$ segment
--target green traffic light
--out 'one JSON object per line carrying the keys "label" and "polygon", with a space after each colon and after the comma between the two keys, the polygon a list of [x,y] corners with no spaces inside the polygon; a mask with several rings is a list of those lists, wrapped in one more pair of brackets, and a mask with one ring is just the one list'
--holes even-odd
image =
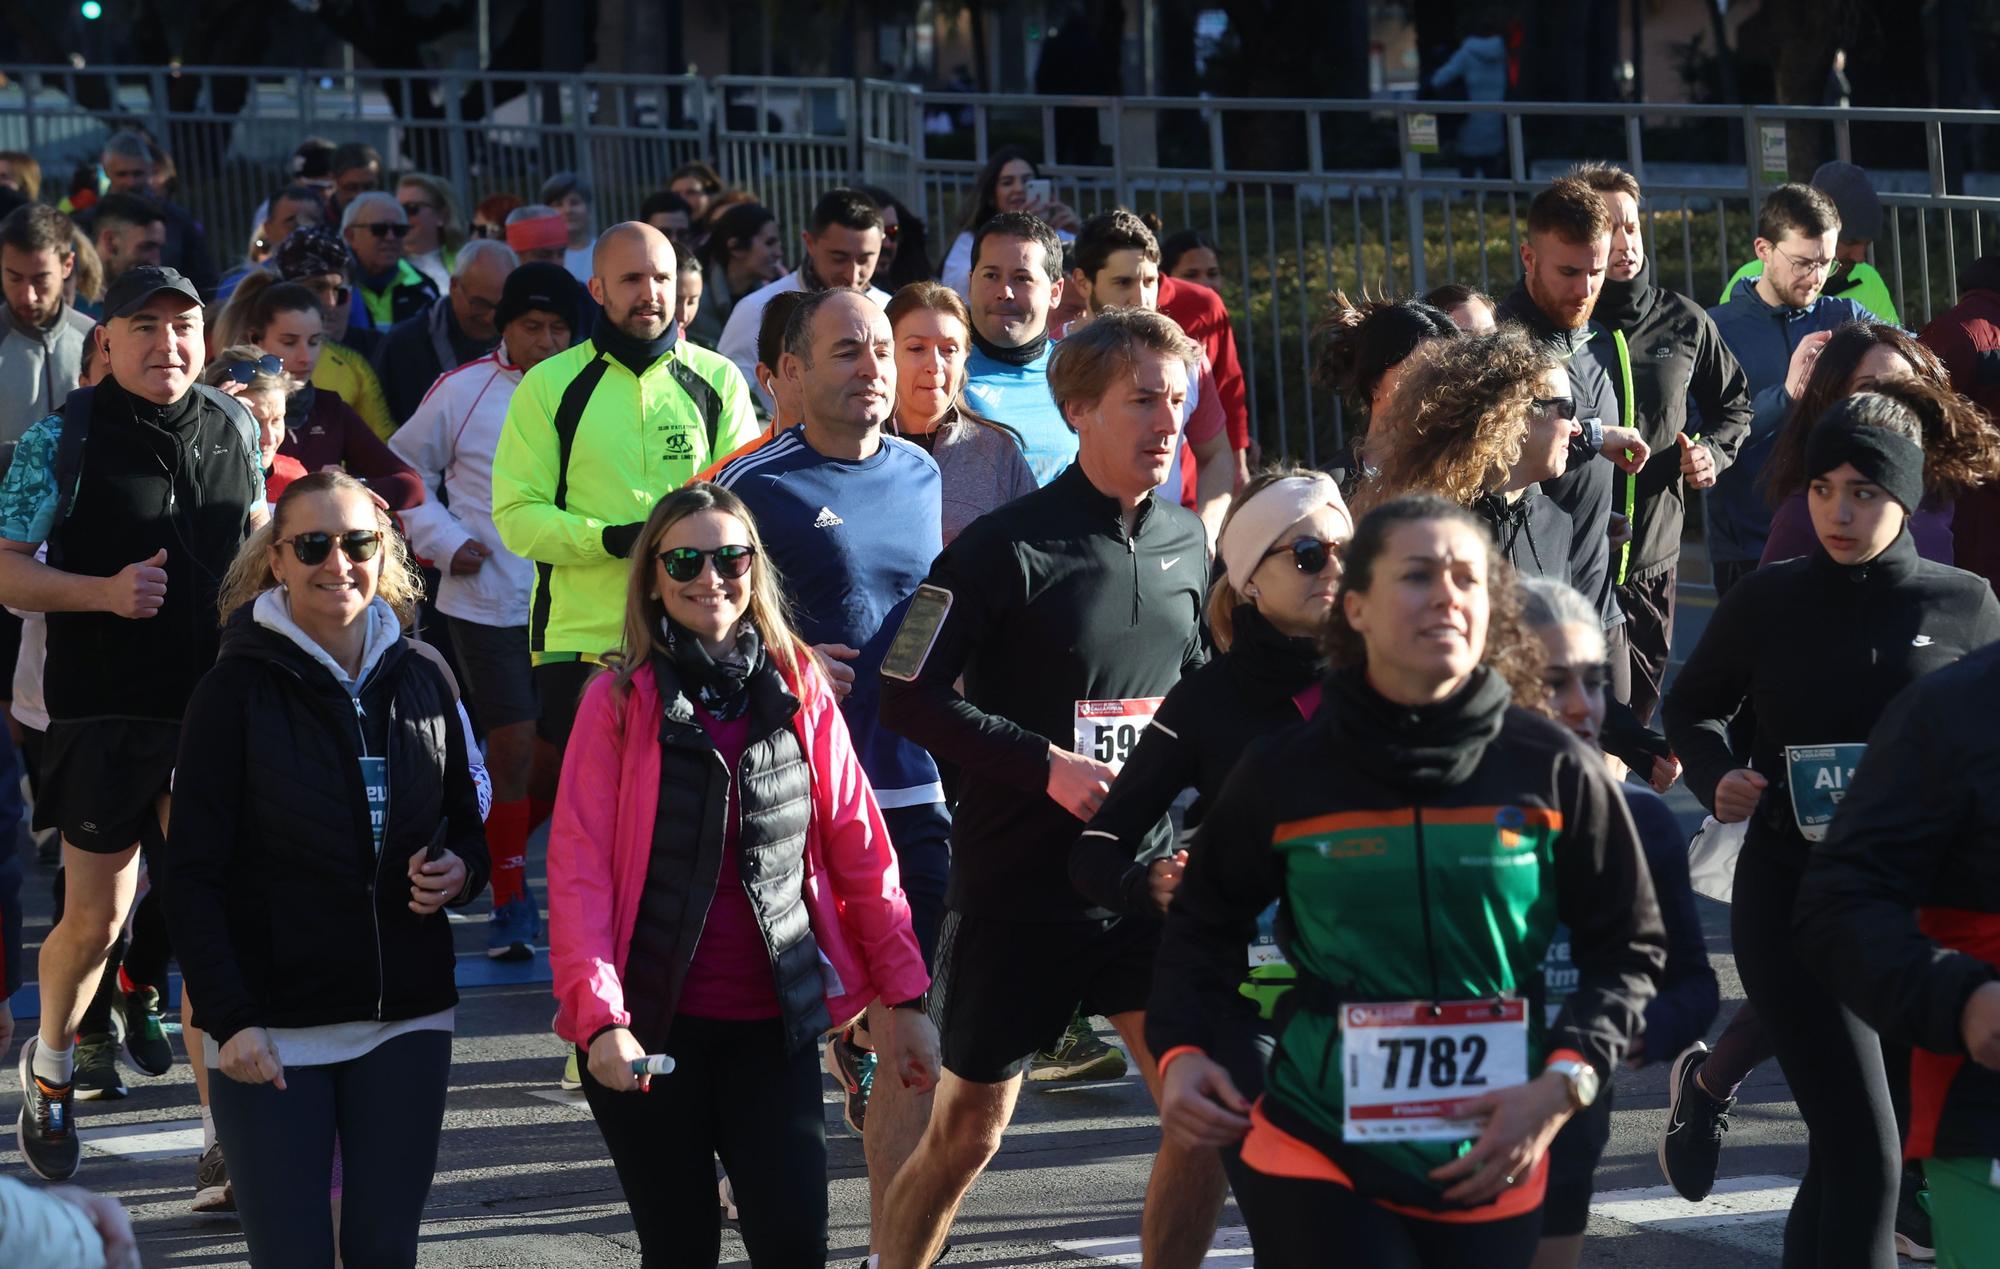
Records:
{"label": "green traffic light", "polygon": [[99,0],[83,0],[80,9],[81,16],[86,20],[94,21],[102,17],[103,7]]}

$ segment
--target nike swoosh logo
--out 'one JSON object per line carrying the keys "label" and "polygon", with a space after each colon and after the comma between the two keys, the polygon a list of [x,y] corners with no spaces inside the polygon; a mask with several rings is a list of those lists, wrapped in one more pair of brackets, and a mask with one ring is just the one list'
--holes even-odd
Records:
{"label": "nike swoosh logo", "polygon": [[1161,563],[1162,571],[1166,571],[1178,564],[1183,557],[1175,557]]}

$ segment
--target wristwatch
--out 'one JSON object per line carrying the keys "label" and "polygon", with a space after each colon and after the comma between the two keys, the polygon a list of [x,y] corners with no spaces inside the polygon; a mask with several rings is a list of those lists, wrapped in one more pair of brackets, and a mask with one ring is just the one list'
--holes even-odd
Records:
{"label": "wristwatch", "polygon": [[1603,444],[1605,425],[1600,417],[1591,417],[1581,420],[1581,440],[1593,454],[1601,449]]}
{"label": "wristwatch", "polygon": [[1569,1100],[1573,1111],[1581,1111],[1590,1107],[1597,1098],[1600,1087],[1600,1079],[1595,1069],[1589,1063],[1568,1059],[1549,1062],[1544,1069],[1561,1075],[1566,1082]]}
{"label": "wristwatch", "polygon": [[909,1000],[888,1005],[890,1009],[895,1010],[908,1009],[926,1013],[928,1009],[927,993]]}

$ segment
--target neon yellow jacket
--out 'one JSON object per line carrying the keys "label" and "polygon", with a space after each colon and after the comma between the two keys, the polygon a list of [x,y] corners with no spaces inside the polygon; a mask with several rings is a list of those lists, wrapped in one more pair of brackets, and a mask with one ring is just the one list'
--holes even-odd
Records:
{"label": "neon yellow jacket", "polygon": [[392,419],[379,378],[368,360],[358,352],[341,343],[326,342],[312,378],[314,386],[337,394],[350,405],[382,440],[387,441],[402,421]]}
{"label": "neon yellow jacket", "polygon": [[[1864,262],[1842,267],[1827,283],[1823,293],[1855,301],[1886,324],[1901,325],[1889,288],[1880,271]],[[1740,278],[1761,278],[1763,262],[1753,258],[1740,268],[1725,287],[1720,303],[1726,303]]]}
{"label": "neon yellow jacket", "polygon": [[711,461],[753,438],[759,430],[747,386],[729,360],[682,339],[639,377],[588,340],[530,369],[513,395],[496,449],[492,477],[492,517],[506,548],[536,563],[536,586],[530,613],[530,650],[535,661],[596,660],[621,642],[629,563],[605,549],[603,529],[644,521],[659,498],[685,483]]}

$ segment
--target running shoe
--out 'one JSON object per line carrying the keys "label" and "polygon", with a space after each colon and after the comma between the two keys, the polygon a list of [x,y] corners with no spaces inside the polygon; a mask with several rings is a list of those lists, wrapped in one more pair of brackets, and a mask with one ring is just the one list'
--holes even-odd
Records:
{"label": "running shoe", "polygon": [[25,1162],[37,1175],[48,1181],[66,1181],[76,1174],[80,1163],[80,1143],[73,1124],[73,1084],[51,1085],[33,1074],[32,1059],[40,1044],[36,1035],[22,1045],[18,1068],[23,1100],[17,1121],[17,1141]]}
{"label": "running shoe", "polygon": [[1121,1050],[1098,1039],[1086,1020],[1075,1015],[1068,1029],[1055,1047],[1037,1055],[1031,1062],[1026,1078],[1032,1081],[1107,1081],[1122,1077],[1127,1069],[1126,1057]]}
{"label": "running shoe", "polygon": [[237,1210],[221,1147],[219,1142],[204,1150],[199,1160],[197,1170],[197,1192],[190,1209],[197,1213],[228,1212]]}
{"label": "running shoe", "polygon": [[174,1054],[164,1026],[159,992],[150,986],[119,993],[113,1008],[114,1027],[121,1032],[123,1052],[129,1064],[137,1070],[149,1076],[164,1076],[174,1065]]}
{"label": "running shoe", "polygon": [[1935,1260],[1935,1242],[1929,1205],[1929,1197],[1920,1168],[1906,1165],[1902,1175],[1895,1225],[1895,1245],[1899,1256],[1915,1261],[1930,1262]]}
{"label": "running shoe", "polygon": [[1698,1084],[1696,1074],[1711,1054],[1705,1043],[1697,1040],[1676,1058],[1670,1072],[1670,1104],[1656,1154],[1663,1175],[1686,1201],[1701,1202],[1709,1195],[1715,1182],[1723,1134],[1727,1131],[1735,1099],[1717,1100]]}
{"label": "running shoe", "polygon": [[76,1046],[72,1085],[74,1099],[84,1101],[123,1099],[129,1094],[120,1077],[117,1062],[118,1040],[109,1032],[79,1036]]}
{"label": "running shoe", "polygon": [[831,1036],[825,1043],[823,1057],[825,1069],[836,1081],[844,1091],[843,1119],[850,1130],[859,1137],[863,1133],[867,1106],[877,1065],[877,1053],[853,1043],[853,1028],[850,1027]]}
{"label": "running shoe", "polygon": [[494,908],[490,916],[487,943],[487,956],[496,960],[517,962],[533,959],[534,943],[539,933],[539,916],[533,899],[525,895]]}
{"label": "running shoe", "polygon": [[578,1091],[582,1086],[580,1075],[578,1056],[573,1047],[568,1056],[557,1086],[564,1091]]}

